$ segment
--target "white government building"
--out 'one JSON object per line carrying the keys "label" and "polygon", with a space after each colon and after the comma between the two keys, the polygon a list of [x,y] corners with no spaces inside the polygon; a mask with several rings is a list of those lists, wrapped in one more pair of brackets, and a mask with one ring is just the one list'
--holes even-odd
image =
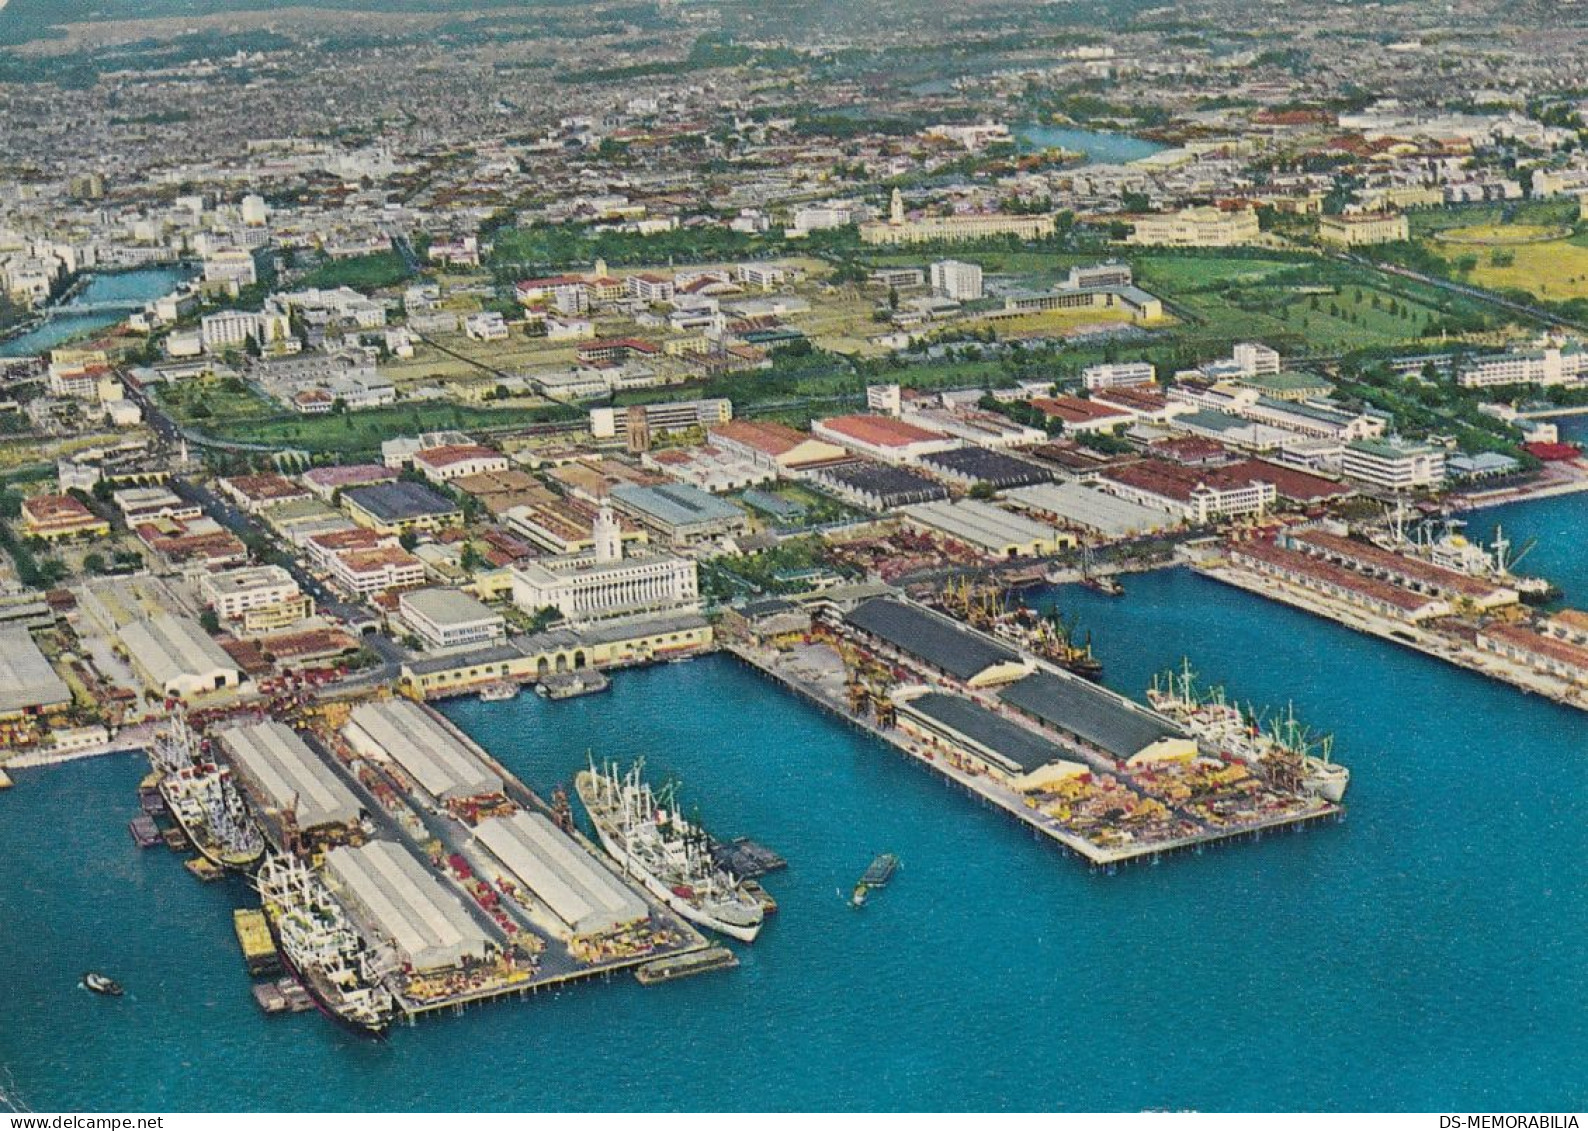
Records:
{"label": "white government building", "polygon": [[594,547],[589,552],[529,562],[512,570],[513,600],[518,607],[533,612],[550,606],[571,621],[587,621],[654,612],[697,611],[699,606],[697,570],[694,561],[665,554],[653,554],[625,559],[620,527],[609,506],[603,506],[592,528]]}

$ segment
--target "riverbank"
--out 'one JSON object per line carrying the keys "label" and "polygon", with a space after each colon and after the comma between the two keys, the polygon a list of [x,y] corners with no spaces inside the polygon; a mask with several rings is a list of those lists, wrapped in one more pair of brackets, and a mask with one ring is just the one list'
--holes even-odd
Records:
{"label": "riverbank", "polygon": [[50,318],[35,317],[33,326],[12,333],[0,340],[0,357],[37,357],[69,341],[99,332],[125,321],[128,311],[107,311],[78,315],[71,314],[74,305],[124,302],[138,306],[168,294],[193,274],[191,267],[179,264],[111,271],[93,271],[91,280],[68,301],[55,307]]}

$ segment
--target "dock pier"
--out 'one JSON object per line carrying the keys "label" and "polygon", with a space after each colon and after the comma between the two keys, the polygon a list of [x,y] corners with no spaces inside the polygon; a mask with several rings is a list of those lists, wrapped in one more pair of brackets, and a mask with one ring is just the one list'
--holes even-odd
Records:
{"label": "dock pier", "polygon": [[955,787],[988,808],[998,810],[1030,829],[1034,838],[1047,839],[1094,870],[1114,874],[1119,867],[1139,863],[1157,864],[1165,857],[1193,851],[1200,855],[1208,846],[1260,840],[1265,832],[1296,831],[1316,823],[1343,821],[1344,807],[1330,804],[1308,813],[1287,814],[1225,830],[1211,829],[1192,835],[1118,848],[1104,848],[1058,826],[1051,818],[1019,802],[1016,796],[994,788],[981,779],[912,747],[903,737],[847,710],[844,704],[767,663],[747,647],[731,643],[723,649],[765,677],[880,742],[910,762],[939,776],[947,787]]}

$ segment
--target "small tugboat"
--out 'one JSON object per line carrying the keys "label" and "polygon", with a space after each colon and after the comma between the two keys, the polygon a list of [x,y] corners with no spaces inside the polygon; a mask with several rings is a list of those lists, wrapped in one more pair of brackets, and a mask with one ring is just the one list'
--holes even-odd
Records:
{"label": "small tugboat", "polygon": [[889,853],[884,853],[875,858],[855,886],[850,899],[851,907],[860,908],[866,904],[871,890],[885,887],[900,864],[896,855]]}
{"label": "small tugboat", "polygon": [[124,993],[124,989],[120,984],[107,976],[99,973],[90,971],[83,975],[82,984],[91,992],[104,996],[121,997]]}

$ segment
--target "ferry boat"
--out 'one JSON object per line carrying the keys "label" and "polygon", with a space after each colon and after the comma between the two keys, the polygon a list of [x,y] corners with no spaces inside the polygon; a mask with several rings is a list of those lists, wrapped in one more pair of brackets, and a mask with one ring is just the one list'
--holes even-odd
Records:
{"label": "ferry boat", "polygon": [[699,826],[681,816],[672,789],[658,796],[642,778],[643,759],[621,776],[614,762],[598,769],[592,760],[587,769],[576,774],[573,787],[590,815],[600,841],[607,852],[667,906],[692,923],[745,942],[754,941],[766,916],[761,902],[732,873],[718,867],[710,856],[710,839]]}
{"label": "ferry boat", "polygon": [[387,966],[367,945],[334,897],[310,868],[294,856],[272,855],[265,861],[254,878],[271,936],[283,965],[295,976],[323,1013],[354,1034],[382,1037],[394,1022],[398,1011],[395,997],[384,983]]}
{"label": "ferry boat", "polygon": [[167,728],[156,737],[149,754],[152,767],[160,775],[158,789],[170,815],[200,856],[216,867],[231,871],[248,871],[261,861],[266,844],[231,776],[231,770],[211,760],[202,743],[181,714],[173,715]]}
{"label": "ferry boat", "polygon": [[511,700],[519,694],[519,685],[511,681],[503,680],[490,683],[481,688],[478,693],[478,699],[482,702],[498,702]]}
{"label": "ferry boat", "polygon": [[1312,737],[1290,709],[1266,732],[1258,723],[1254,714],[1229,701],[1222,687],[1198,689],[1188,660],[1179,671],[1156,676],[1147,691],[1148,702],[1156,711],[1187,729],[1193,736],[1221,754],[1235,758],[1261,770],[1278,784],[1337,803],[1342,801],[1351,777],[1348,769],[1332,760],[1333,736]]}
{"label": "ferry boat", "polygon": [[84,987],[97,995],[118,997],[123,996],[124,988],[117,982],[105,975],[95,972],[86,972],[83,976],[82,983]]}
{"label": "ferry boat", "polygon": [[871,890],[881,888],[887,884],[899,866],[898,858],[894,854],[885,853],[875,857],[853,890],[850,901],[852,906],[858,908],[864,906],[868,899]]}

